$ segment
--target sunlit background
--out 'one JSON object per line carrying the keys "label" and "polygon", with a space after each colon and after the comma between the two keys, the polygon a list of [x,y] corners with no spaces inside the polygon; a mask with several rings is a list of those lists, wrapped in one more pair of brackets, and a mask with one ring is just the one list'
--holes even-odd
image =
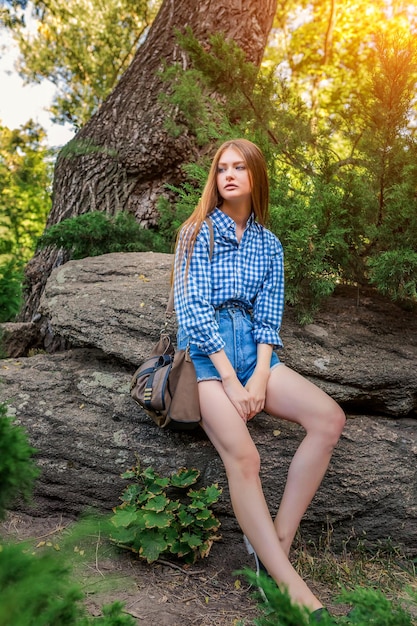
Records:
{"label": "sunlit background", "polygon": [[16,71],[15,65],[19,54],[19,50],[11,35],[4,29],[0,29],[0,44],[1,48],[0,67],[0,122],[11,129],[19,127],[30,119],[40,124],[47,132],[47,141],[50,146],[62,146],[74,136],[74,130],[68,126],[64,126],[52,123],[47,108],[51,103],[56,87],[46,79],[40,84],[25,84]]}

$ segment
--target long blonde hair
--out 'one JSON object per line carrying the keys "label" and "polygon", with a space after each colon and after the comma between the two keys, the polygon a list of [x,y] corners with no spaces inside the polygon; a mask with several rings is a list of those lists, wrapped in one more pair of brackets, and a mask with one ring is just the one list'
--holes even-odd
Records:
{"label": "long blonde hair", "polygon": [[218,164],[224,151],[230,148],[237,150],[241,155],[248,170],[249,179],[251,184],[251,207],[257,221],[263,225],[267,224],[269,213],[269,184],[265,159],[260,149],[253,143],[248,140],[242,138],[225,141],[218,149],[213,159],[202,195],[199,202],[191,215],[182,225],[176,243],[176,248],[179,248],[179,261],[187,253],[186,276],[187,276],[189,263],[197,236],[205,219],[216,207],[221,207],[223,200],[218,191],[217,182]]}

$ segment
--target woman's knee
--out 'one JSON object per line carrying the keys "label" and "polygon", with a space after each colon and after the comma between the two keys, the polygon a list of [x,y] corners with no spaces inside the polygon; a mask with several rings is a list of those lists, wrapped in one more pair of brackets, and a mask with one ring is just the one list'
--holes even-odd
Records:
{"label": "woman's knee", "polygon": [[238,450],[236,454],[227,455],[227,457],[223,459],[224,461],[226,472],[229,478],[238,474],[245,480],[249,480],[252,478],[258,478],[260,471],[260,455],[255,445],[253,444]]}
{"label": "woman's knee", "polygon": [[326,407],[323,407],[321,412],[314,421],[313,430],[318,431],[322,438],[325,439],[330,447],[334,447],[338,442],[346,422],[346,417],[344,412],[340,406],[330,398]]}

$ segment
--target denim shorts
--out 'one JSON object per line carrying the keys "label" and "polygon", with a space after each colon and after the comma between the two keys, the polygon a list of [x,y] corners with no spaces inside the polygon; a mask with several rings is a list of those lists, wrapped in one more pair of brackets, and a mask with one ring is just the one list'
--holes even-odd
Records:
{"label": "denim shorts", "polygon": [[[253,338],[253,325],[251,314],[243,308],[233,306],[216,309],[216,318],[219,325],[219,332],[225,343],[224,349],[241,383],[245,385],[253,374],[257,361],[257,345]],[[184,349],[189,345],[191,359],[195,367],[198,382],[209,380],[221,380],[221,377],[208,355],[201,351],[196,344],[190,343],[185,333],[179,327],[177,338],[177,345],[179,349]],[[270,367],[278,365],[280,361],[276,353],[272,351]]]}

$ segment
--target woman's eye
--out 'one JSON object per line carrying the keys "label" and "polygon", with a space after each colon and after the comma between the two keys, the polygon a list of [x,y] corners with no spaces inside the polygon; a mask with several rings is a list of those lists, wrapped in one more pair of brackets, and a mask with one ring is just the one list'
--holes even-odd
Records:
{"label": "woman's eye", "polygon": [[240,166],[236,166],[237,171],[238,170],[242,170],[246,169],[244,165],[238,165]]}
{"label": "woman's eye", "polygon": [[220,167],[218,167],[218,173],[221,173],[225,171],[225,169]]}

